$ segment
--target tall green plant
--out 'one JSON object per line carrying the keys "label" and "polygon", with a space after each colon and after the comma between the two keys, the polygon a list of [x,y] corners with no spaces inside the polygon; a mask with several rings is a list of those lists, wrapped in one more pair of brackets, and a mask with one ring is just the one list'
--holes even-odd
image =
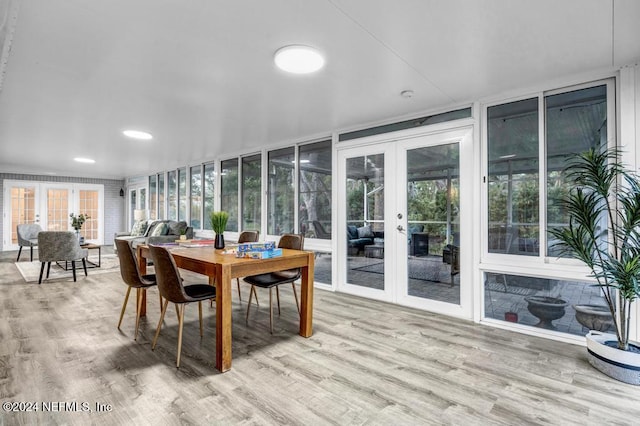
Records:
{"label": "tall green plant", "polygon": [[229,214],[225,211],[213,211],[210,216],[211,225],[213,230],[216,234],[220,234],[224,233],[229,218]]}
{"label": "tall green plant", "polygon": [[630,313],[631,303],[640,296],[640,181],[637,175],[625,169],[620,160],[620,151],[614,148],[602,151],[593,149],[572,157],[566,169],[568,181],[573,185],[568,198],[561,203],[569,215],[569,223],[567,227],[552,229],[548,232],[559,241],[553,245],[559,249],[560,255],[567,255],[578,259],[588,266],[602,291],[614,320],[619,349],[628,351]]}

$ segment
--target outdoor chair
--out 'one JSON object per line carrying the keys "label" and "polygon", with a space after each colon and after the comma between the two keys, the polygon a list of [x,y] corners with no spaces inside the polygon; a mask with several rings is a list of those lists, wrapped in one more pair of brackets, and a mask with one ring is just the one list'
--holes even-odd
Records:
{"label": "outdoor chair", "polygon": [[21,253],[23,247],[30,247],[30,261],[33,261],[33,248],[38,246],[38,233],[43,231],[39,224],[18,224],[17,227],[17,235],[19,247],[19,252],[16,261],[19,261]]}
{"label": "outdoor chair", "polygon": [[39,259],[42,263],[38,283],[41,284],[45,265],[47,263],[47,271],[46,278],[49,277],[51,262],[57,262],[64,261],[65,263],[70,261],[73,273],[73,280],[76,281],[76,270],[75,261],[81,259],[85,275],[87,275],[86,259],[88,255],[88,250],[81,248],[79,243],[78,238],[74,232],[64,231],[43,231],[38,234],[38,249]]}

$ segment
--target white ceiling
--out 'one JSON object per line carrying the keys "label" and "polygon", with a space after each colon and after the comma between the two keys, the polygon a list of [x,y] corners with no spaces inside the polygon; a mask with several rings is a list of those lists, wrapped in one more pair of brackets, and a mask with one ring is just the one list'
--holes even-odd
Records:
{"label": "white ceiling", "polygon": [[[243,0],[233,1],[195,0],[0,0],[0,13],[18,12],[14,26],[8,18],[13,35],[0,93],[0,172],[13,172],[118,178],[144,174],[269,146],[329,135],[334,131],[358,128],[368,124],[458,106],[478,99],[579,74],[614,70],[640,60],[640,0]],[[274,67],[272,56],[277,49],[288,44],[309,44],[325,52],[327,63],[324,69],[312,75],[287,75]],[[120,133],[128,127],[152,132],[153,141],[132,141]],[[93,166],[73,162],[75,156],[95,158]],[[398,95],[407,88],[416,94],[409,100]]]}

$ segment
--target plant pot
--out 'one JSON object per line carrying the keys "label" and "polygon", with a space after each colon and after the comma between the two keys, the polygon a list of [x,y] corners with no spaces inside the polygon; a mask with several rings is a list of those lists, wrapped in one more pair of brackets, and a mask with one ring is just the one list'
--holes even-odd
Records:
{"label": "plant pot", "polygon": [[623,351],[617,348],[617,339],[615,335],[592,330],[586,335],[589,363],[594,367],[606,375],[622,382],[634,385],[640,385],[640,345],[636,342],[628,342],[631,350],[627,351]]}
{"label": "plant pot", "polygon": [[562,299],[545,296],[529,296],[524,298],[528,303],[527,307],[531,314],[535,316],[540,320],[536,327],[554,330],[557,328],[552,323],[552,321],[560,318],[565,315],[565,308],[568,304],[568,302]]}
{"label": "plant pot", "polygon": [[608,307],[603,305],[577,304],[572,306],[576,312],[575,317],[578,322],[589,330],[594,330],[603,332],[608,330],[615,324]]}
{"label": "plant pot", "polygon": [[224,249],[225,245],[224,239],[224,235],[220,233],[221,234],[216,234],[215,239],[214,245],[215,249]]}

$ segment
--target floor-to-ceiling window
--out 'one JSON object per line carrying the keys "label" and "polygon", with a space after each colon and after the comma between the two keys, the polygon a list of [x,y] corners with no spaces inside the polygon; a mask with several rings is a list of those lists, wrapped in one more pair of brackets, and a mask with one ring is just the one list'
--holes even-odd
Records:
{"label": "floor-to-ceiling window", "polygon": [[331,204],[332,194],[332,145],[330,140],[319,142],[299,146],[299,204],[298,208],[299,220],[299,231],[309,237],[321,239],[331,239],[332,208]]}
{"label": "floor-to-ceiling window", "polygon": [[202,166],[195,166],[190,169],[190,225],[195,229],[201,229],[202,221]]}
{"label": "floor-to-ceiling window", "polygon": [[165,202],[165,173],[159,173],[158,176],[158,210],[157,219],[165,219],[165,213],[166,209]]}
{"label": "floor-to-ceiling window", "polygon": [[153,175],[149,176],[149,215],[148,219],[154,220],[157,218],[158,208],[158,200],[157,175]]}
{"label": "floor-to-ceiling window", "polygon": [[187,214],[187,183],[186,168],[182,168],[178,169],[178,215],[177,220],[182,221],[188,221]]}
{"label": "floor-to-ceiling window", "polygon": [[[573,261],[559,259],[553,249],[554,243],[547,232],[550,228],[568,226],[568,217],[562,205],[570,190],[565,178],[564,169],[570,156],[592,148],[604,149],[612,143],[614,107],[612,80],[544,93],[527,99],[487,107],[487,227],[484,259],[493,266],[485,272],[485,298],[484,309],[485,317],[578,335],[583,335],[587,328],[576,318],[574,306],[578,304],[605,305],[600,290],[585,279],[567,280],[564,268]],[[513,266],[523,272],[514,273]]]}
{"label": "floor-to-ceiling window", "polygon": [[242,158],[242,205],[241,209],[242,215],[242,226],[241,230],[254,230],[261,231],[261,169],[262,171],[261,162],[262,157],[260,153],[255,155],[247,156]]}
{"label": "floor-to-ceiling window", "polygon": [[168,198],[168,214],[167,218],[170,220],[177,220],[178,216],[178,208],[177,201],[178,196],[177,173],[176,169],[168,172],[167,176]]}
{"label": "floor-to-ceiling window", "polygon": [[221,204],[220,209],[229,213],[229,219],[227,225],[227,231],[238,231],[238,160],[237,158],[221,161],[221,170],[220,174],[221,188]]}
{"label": "floor-to-ceiling window", "polygon": [[203,189],[204,195],[204,224],[203,229],[212,230],[210,219],[211,214],[214,210],[215,202],[215,165],[212,163],[204,164]]}
{"label": "floor-to-ceiling window", "polygon": [[267,233],[271,235],[278,235],[295,232],[295,190],[294,186],[295,172],[295,147],[290,147],[268,152],[268,181],[267,198],[268,202],[267,211],[267,222],[268,226]]}

